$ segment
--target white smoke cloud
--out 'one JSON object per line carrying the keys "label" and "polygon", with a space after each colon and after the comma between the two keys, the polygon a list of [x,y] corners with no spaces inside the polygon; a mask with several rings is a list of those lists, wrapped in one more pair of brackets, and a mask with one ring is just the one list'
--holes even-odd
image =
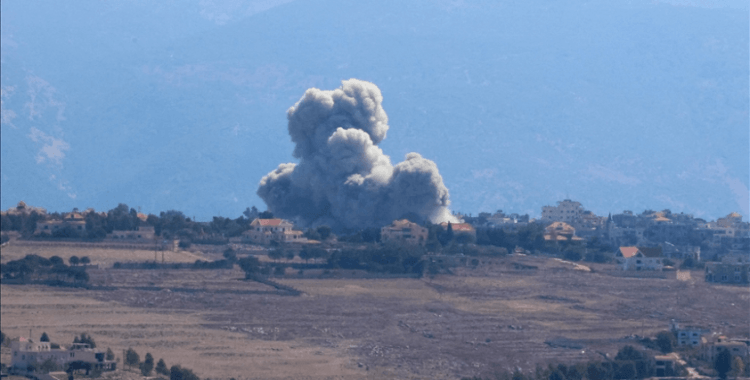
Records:
{"label": "white smoke cloud", "polygon": [[285,163],[261,179],[258,194],[276,216],[298,220],[303,225],[328,225],[335,228],[360,228],[385,225],[397,218],[408,215],[435,222],[450,220],[448,189],[444,185],[436,164],[416,153],[408,153],[405,161],[393,166],[390,159],[377,145],[384,140],[389,129],[387,116],[381,105],[383,99],[379,88],[372,83],[355,79],[342,82],[341,87],[332,91],[325,91],[314,88],[308,89],[300,100],[288,110],[288,128],[292,141],[296,144],[293,155],[300,160],[299,164]]}

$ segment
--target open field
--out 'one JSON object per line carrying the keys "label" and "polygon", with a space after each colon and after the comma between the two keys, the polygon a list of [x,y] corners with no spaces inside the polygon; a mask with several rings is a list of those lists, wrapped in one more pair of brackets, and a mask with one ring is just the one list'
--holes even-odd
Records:
{"label": "open field", "polygon": [[[507,257],[480,268],[458,268],[453,276],[442,275],[432,279],[277,279],[304,292],[300,297],[277,294],[263,284],[241,281],[241,270],[100,270],[91,272],[93,282],[120,288],[112,291],[71,290],[32,286],[2,286],[2,331],[12,336],[27,335],[30,327],[36,336],[46,330],[54,340],[68,344],[76,333],[89,332],[101,347],[113,347],[120,357],[123,348],[134,347],[142,356],[149,351],[157,358],[163,357],[168,365],[177,363],[195,370],[201,377],[251,379],[455,379],[462,376],[491,375],[494,371],[516,368],[532,370],[537,363],[570,362],[604,358],[626,344],[635,344],[632,335],[652,335],[667,328],[670,319],[737,336],[750,336],[750,288],[707,284],[696,271],[692,281],[611,277],[601,273],[599,265],[590,273],[551,259]],[[143,285],[158,287],[203,289],[195,292],[149,291],[134,288]]]}
{"label": "open field", "polygon": [[[35,254],[44,257],[49,258],[53,256],[58,256],[67,262],[71,256],[75,256],[79,257],[88,256],[91,260],[91,264],[110,267],[116,262],[134,262],[153,261],[155,257],[155,252],[151,250],[91,248],[61,246],[57,247],[28,245],[19,245],[11,244],[3,247],[0,251],[0,262],[4,263],[13,260],[21,259],[29,254]],[[198,259],[207,260],[201,253],[182,251],[175,252],[169,251],[157,252],[157,261],[161,262],[163,252],[164,258],[164,262],[171,263],[191,263]]]}

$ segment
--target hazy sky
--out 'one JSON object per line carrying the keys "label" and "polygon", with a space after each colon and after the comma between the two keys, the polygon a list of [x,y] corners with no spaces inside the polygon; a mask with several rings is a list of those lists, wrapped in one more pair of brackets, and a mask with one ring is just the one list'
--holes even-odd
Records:
{"label": "hazy sky", "polygon": [[435,162],[449,191],[452,211],[473,212],[498,210],[539,215],[542,207],[568,197],[599,214],[667,208],[711,219],[736,211],[750,215],[749,13],[746,1],[543,1],[286,1],[116,1],[2,1],[1,10],[2,155],[0,205],[5,210],[20,201],[58,211],[91,207],[107,211],[121,202],[153,214],[175,208],[204,221],[214,215],[237,217],[248,206],[266,207],[256,193],[261,178],[281,163],[296,162],[285,114],[311,86],[330,91],[351,77],[373,82],[381,91],[390,129],[379,147],[397,164],[411,151]]}

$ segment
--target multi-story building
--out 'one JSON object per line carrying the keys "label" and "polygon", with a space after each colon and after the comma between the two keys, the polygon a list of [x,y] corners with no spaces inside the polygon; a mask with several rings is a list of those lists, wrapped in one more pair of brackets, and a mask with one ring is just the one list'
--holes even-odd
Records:
{"label": "multi-story building", "polygon": [[699,347],[702,343],[702,336],[710,332],[709,330],[695,326],[681,326],[674,320],[671,321],[671,330],[675,335],[677,339],[677,345],[683,347],[689,346],[690,347]]}
{"label": "multi-story building", "polygon": [[719,354],[723,351],[729,351],[734,356],[738,356],[745,360],[750,359],[750,347],[746,342],[729,339],[725,336],[717,336],[714,341],[708,342],[704,345],[702,356],[703,359],[710,362],[714,362]]}
{"label": "multi-story building", "polygon": [[571,223],[578,220],[585,211],[580,203],[566,198],[565,200],[557,202],[557,206],[543,206],[542,211],[542,216],[541,220],[544,222],[554,222],[558,221],[562,222]]}
{"label": "multi-story building", "polygon": [[281,219],[261,219],[257,218],[251,222],[249,230],[242,234],[255,243],[260,244],[269,244],[274,241],[278,243],[303,243],[307,241],[303,236],[303,232],[294,230],[294,225],[289,221]]}
{"label": "multi-story building", "polygon": [[87,344],[75,343],[68,348],[52,348],[51,342],[35,342],[30,339],[21,337],[11,342],[11,365],[18,369],[25,370],[30,366],[38,365],[50,360],[61,367],[68,363],[75,362],[82,362],[90,364],[91,369],[98,369],[104,371],[111,371],[116,369],[116,361],[105,360],[105,353],[101,351],[93,349]]}
{"label": "multi-story building", "polygon": [[391,225],[382,227],[381,230],[381,242],[397,241],[415,245],[425,245],[428,237],[428,229],[406,219],[394,221]]}
{"label": "multi-story building", "polygon": [[745,284],[749,283],[750,275],[750,255],[739,253],[737,254],[730,254],[723,257],[721,262],[710,262],[705,264],[705,278],[706,282]]}

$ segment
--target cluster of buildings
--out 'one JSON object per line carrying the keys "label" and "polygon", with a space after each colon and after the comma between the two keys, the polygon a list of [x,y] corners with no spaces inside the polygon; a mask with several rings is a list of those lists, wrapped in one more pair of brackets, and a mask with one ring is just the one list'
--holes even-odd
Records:
{"label": "cluster of buildings", "polygon": [[728,351],[734,356],[740,357],[747,362],[750,358],[750,340],[746,338],[738,339],[732,339],[720,334],[714,334],[708,329],[697,326],[682,326],[673,319],[670,324],[670,330],[675,335],[678,347],[687,348],[692,348],[700,350],[701,359],[713,363],[718,355],[723,351]]}
{"label": "cluster of buildings", "polygon": [[62,368],[67,364],[77,362],[82,363],[86,363],[85,367],[92,370],[96,369],[102,371],[112,371],[116,370],[116,362],[112,360],[106,360],[105,352],[91,348],[88,344],[82,343],[75,343],[66,348],[58,346],[53,347],[50,342],[35,342],[30,339],[21,337],[11,341],[11,366],[19,370],[24,371],[49,361]]}

